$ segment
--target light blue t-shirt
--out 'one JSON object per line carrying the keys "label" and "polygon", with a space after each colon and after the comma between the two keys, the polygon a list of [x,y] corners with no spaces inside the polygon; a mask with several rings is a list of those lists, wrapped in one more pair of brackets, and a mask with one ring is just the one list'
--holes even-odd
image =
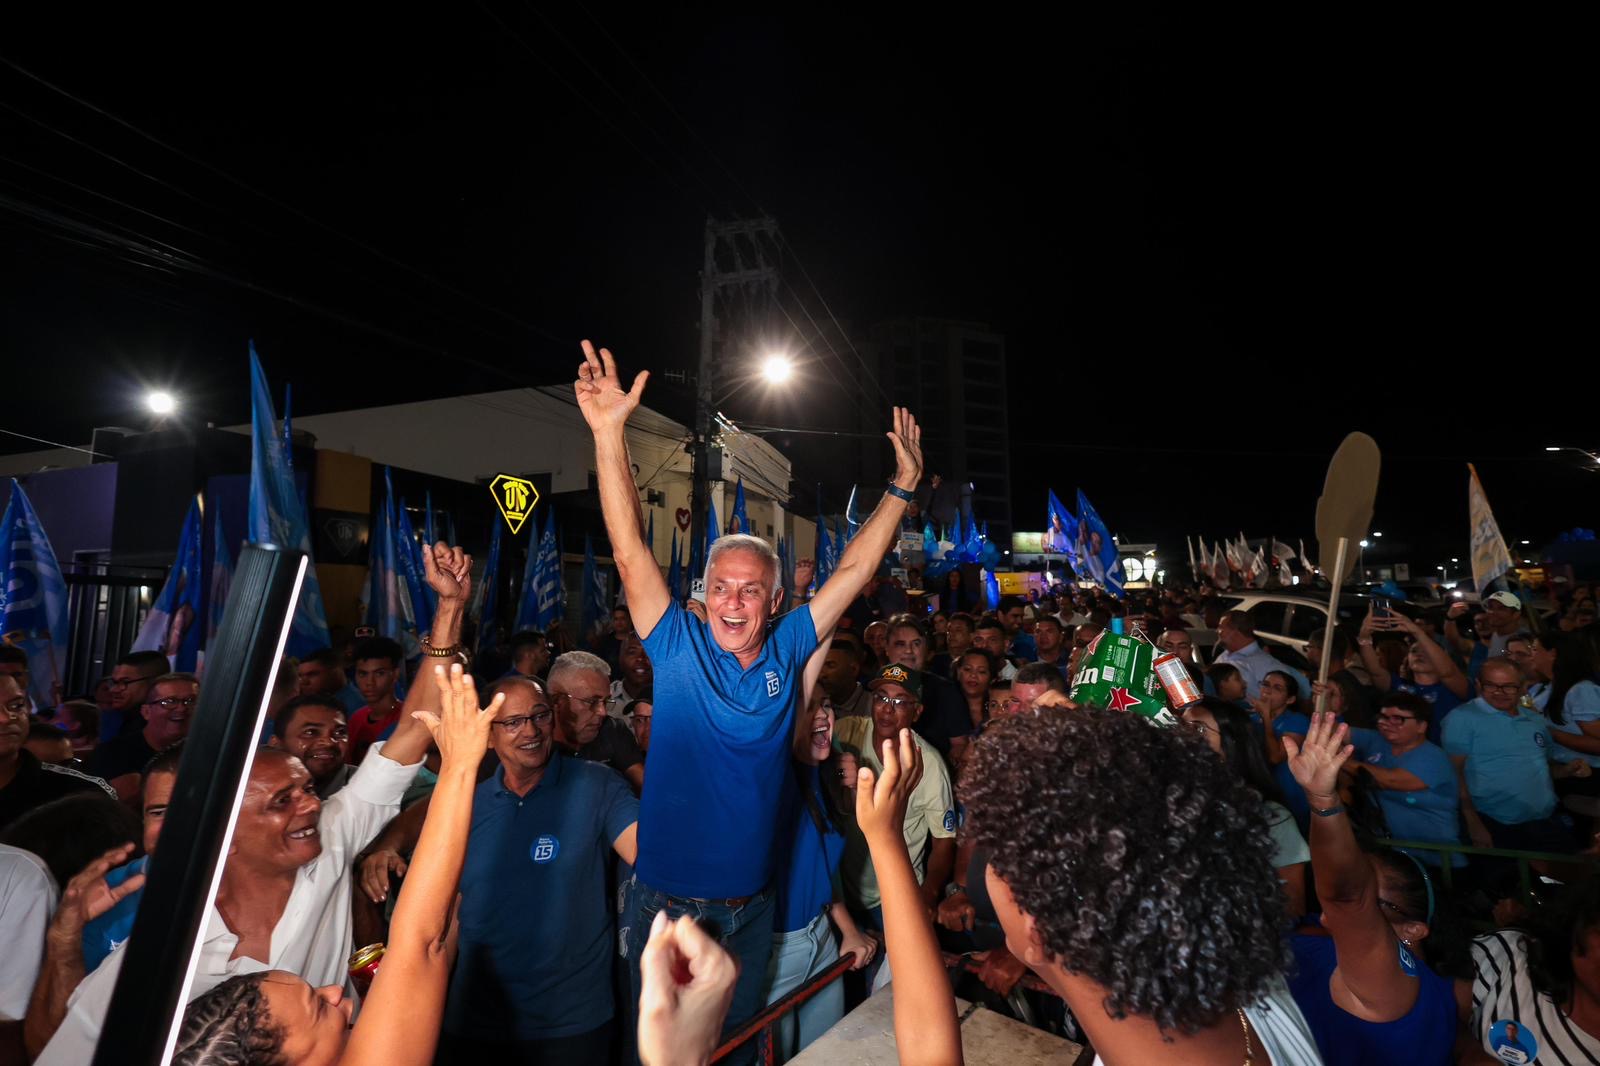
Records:
{"label": "light blue t-shirt", "polygon": [[[1551,730],[1577,735],[1582,733],[1581,722],[1600,721],[1600,685],[1586,680],[1579,682],[1570,688],[1565,697],[1562,707],[1564,722],[1549,721]],[[1542,684],[1531,689],[1529,694],[1535,706],[1542,712],[1547,712],[1547,701],[1550,694],[1550,685]],[[1600,754],[1592,754],[1561,746],[1560,753],[1569,758],[1584,758],[1592,767],[1600,767]]]}
{"label": "light blue t-shirt", "polygon": [[[1392,837],[1396,839],[1443,843],[1459,843],[1459,796],[1455,768],[1442,748],[1426,741],[1410,751],[1397,756],[1389,745],[1381,740],[1362,757],[1364,762],[1380,768],[1405,770],[1422,780],[1427,787],[1422,791],[1375,790]],[[1402,849],[1431,865],[1439,865],[1440,853],[1422,850]],[[1465,858],[1457,853],[1453,865],[1466,866]]]}
{"label": "light blue t-shirt", "polygon": [[819,643],[808,604],[777,619],[753,665],[743,669],[734,656],[717,645],[708,626],[673,602],[643,642],[654,669],[655,715],[639,827],[638,878],[652,888],[682,897],[714,899],[754,895],[771,885],[775,873],[779,807],[795,786],[790,764],[794,716],[804,664]]}
{"label": "light blue t-shirt", "polygon": [[[82,936],[86,973],[94,970],[117,945],[126,941],[131,933],[142,893],[142,888],[121,899],[109,910],[85,924]],[[147,873],[149,856],[145,855],[110,871],[104,876],[107,887],[116,888],[133,875]]]}
{"label": "light blue t-shirt", "polygon": [[1443,722],[1443,749],[1449,756],[1466,756],[1465,777],[1474,808],[1500,823],[1515,824],[1547,818],[1555,809],[1556,797],[1548,764],[1554,754],[1556,761],[1566,761],[1565,749],[1556,750],[1547,719],[1536,711],[1523,708],[1515,715],[1495,710],[1480,698],[1457,707]]}

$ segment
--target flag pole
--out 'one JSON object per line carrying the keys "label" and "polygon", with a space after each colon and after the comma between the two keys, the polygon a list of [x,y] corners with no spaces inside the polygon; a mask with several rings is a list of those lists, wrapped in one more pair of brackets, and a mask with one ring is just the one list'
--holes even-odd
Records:
{"label": "flag pole", "polygon": [[1337,542],[1332,587],[1328,611],[1328,621],[1325,625],[1317,680],[1321,690],[1317,696],[1314,711],[1318,713],[1324,711],[1327,698],[1326,685],[1328,679],[1334,631],[1338,618],[1338,607],[1344,575],[1344,570],[1349,542],[1348,537],[1340,537]]}

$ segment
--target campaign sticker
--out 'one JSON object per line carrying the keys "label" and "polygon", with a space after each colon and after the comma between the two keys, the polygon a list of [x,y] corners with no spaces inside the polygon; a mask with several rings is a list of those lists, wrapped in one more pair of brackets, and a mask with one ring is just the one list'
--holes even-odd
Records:
{"label": "campaign sticker", "polygon": [[1493,1023],[1489,1031],[1489,1047],[1501,1061],[1514,1064],[1526,1064],[1535,1062],[1538,1051],[1537,1043],[1533,1036],[1513,1020],[1500,1020]]}
{"label": "campaign sticker", "polygon": [[536,864],[545,864],[554,860],[559,853],[559,840],[552,836],[540,836],[533,844],[530,850],[532,861]]}
{"label": "campaign sticker", "polygon": [[1418,976],[1418,965],[1415,958],[1404,943],[1399,943],[1399,960],[1402,971],[1408,976]]}
{"label": "campaign sticker", "polygon": [[944,829],[948,832],[953,832],[956,828],[956,816],[954,810],[947,810],[944,815],[943,822]]}
{"label": "campaign sticker", "polygon": [[1533,738],[1537,746],[1543,748],[1548,745],[1548,741],[1543,731],[1535,733]]}

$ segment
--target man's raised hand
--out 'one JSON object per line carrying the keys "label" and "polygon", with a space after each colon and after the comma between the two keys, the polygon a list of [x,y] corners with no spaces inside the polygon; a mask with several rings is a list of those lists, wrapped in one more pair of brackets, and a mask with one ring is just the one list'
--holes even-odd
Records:
{"label": "man's raised hand", "polygon": [[622,427],[640,402],[650,372],[644,370],[638,374],[631,389],[626,391],[622,387],[612,354],[606,348],[599,349],[598,354],[590,341],[584,339],[581,343],[585,361],[579,367],[575,389],[579,407],[593,432]]}
{"label": "man's raised hand", "polygon": [[896,452],[897,468],[894,483],[907,491],[913,491],[919,482],[923,468],[923,458],[921,446],[921,429],[908,409],[897,407],[893,409],[893,431],[887,434]]}
{"label": "man's raised hand", "polygon": [[466,599],[470,593],[471,583],[472,557],[458,547],[452,548],[442,540],[435,545],[423,547],[421,554],[427,583],[441,599]]}

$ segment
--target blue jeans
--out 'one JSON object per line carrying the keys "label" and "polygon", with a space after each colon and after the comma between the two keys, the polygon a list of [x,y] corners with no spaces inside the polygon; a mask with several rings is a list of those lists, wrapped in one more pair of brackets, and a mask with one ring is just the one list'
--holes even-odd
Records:
{"label": "blue jeans", "polygon": [[[839,954],[831,921],[825,911],[804,928],[784,934],[774,933],[772,958],[769,964],[766,1004],[770,1006],[838,962]],[[844,984],[835,980],[796,1010],[783,1017],[774,1030],[776,1063],[787,1062],[840,1020],[844,1013]]]}
{"label": "blue jeans", "polygon": [[[740,962],[740,972],[722,1034],[723,1040],[762,1009],[775,915],[774,892],[769,888],[736,907],[675,896],[646,885],[636,875],[627,883],[628,894],[618,940],[629,969],[631,1000],[628,1006],[627,1024],[636,1028],[641,984],[639,961],[657,912],[666,911],[670,919],[690,915]],[[753,1040],[727,1061],[731,1063],[754,1061],[755,1044]]]}

